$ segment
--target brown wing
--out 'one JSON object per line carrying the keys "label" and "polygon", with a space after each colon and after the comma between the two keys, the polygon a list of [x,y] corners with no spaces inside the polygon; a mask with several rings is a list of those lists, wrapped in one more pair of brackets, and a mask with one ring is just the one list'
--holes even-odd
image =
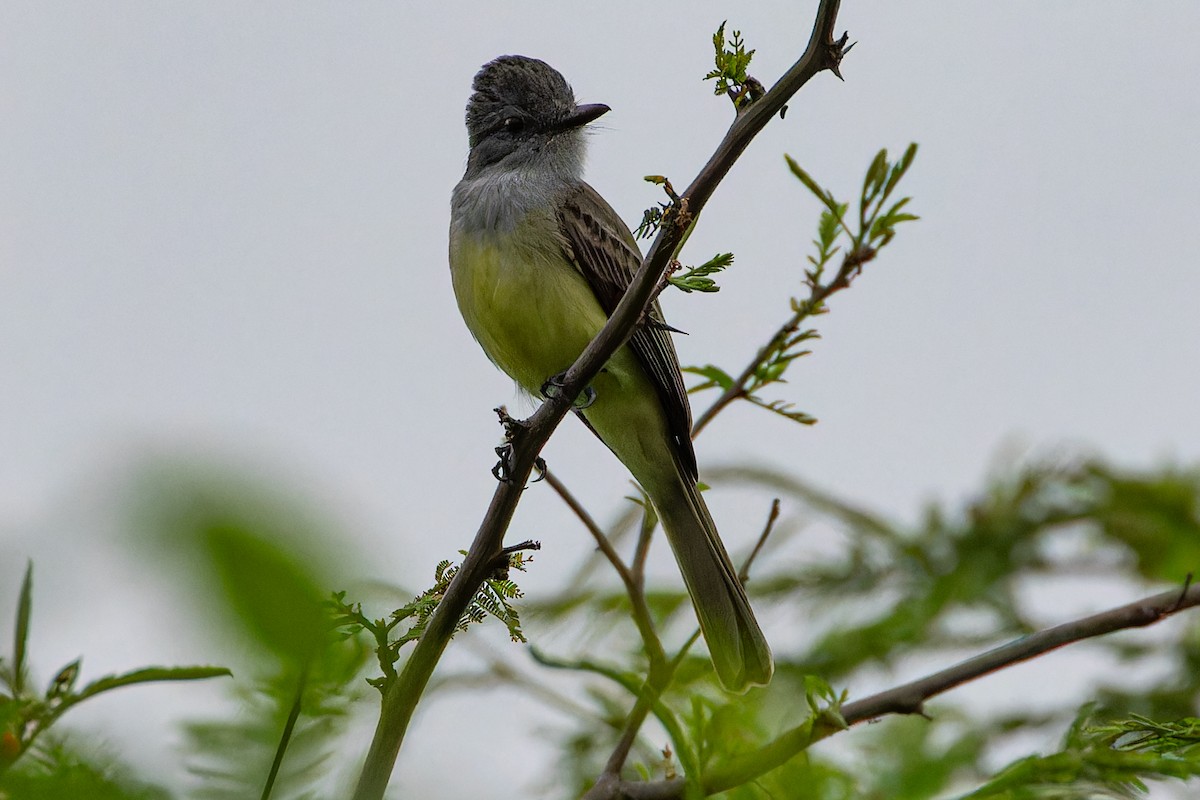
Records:
{"label": "brown wing", "polygon": [[[607,202],[587,184],[581,183],[567,191],[560,206],[559,226],[568,246],[566,255],[586,279],[606,313],[611,315],[627,289],[642,260],[638,247],[628,228]],[[666,414],[678,458],[693,479],[697,478],[697,466],[691,439],[691,412],[676,353],[668,331],[664,328],[643,323],[636,328],[628,344],[650,377]],[[661,309],[656,301],[649,312],[652,320],[663,322]]]}

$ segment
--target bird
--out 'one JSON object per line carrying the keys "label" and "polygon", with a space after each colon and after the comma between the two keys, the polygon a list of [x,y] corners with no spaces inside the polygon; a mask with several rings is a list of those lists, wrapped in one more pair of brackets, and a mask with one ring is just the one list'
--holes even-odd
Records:
{"label": "bird", "polygon": [[[583,178],[587,125],[611,110],[606,104],[578,104],[565,76],[542,60],[506,54],[486,63],[475,75],[465,114],[469,148],[465,173],[452,192],[449,257],[452,286],[463,320],[490,360],[532,396],[546,395],[607,321],[643,259],[632,233],[611,206]],[[669,327],[656,300],[627,343],[617,350],[576,402],[574,411],[622,463],[647,494],[663,527],[695,609],[718,679],[727,690],[739,692],[768,683],[774,670],[771,651],[697,484],[698,468],[691,438],[691,411]]]}

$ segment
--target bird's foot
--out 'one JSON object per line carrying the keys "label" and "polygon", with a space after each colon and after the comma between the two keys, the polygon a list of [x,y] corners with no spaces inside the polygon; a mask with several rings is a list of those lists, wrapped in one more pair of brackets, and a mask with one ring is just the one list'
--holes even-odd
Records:
{"label": "bird's foot", "polygon": [[[555,398],[561,395],[566,373],[562,372],[550,377],[541,387],[541,394],[547,398]],[[573,402],[573,409],[578,410],[584,410],[593,405],[597,398],[597,392],[589,385],[583,389]]]}
{"label": "bird's foot", "polygon": [[[506,483],[511,482],[513,470],[512,460],[514,455],[514,442],[525,429],[524,423],[510,416],[504,406],[494,409],[505,431],[505,440],[503,444],[495,448],[495,452],[499,459],[491,471],[493,475],[498,481]],[[535,483],[544,479],[547,472],[546,462],[539,455],[534,462],[534,469],[537,475],[531,482]]]}

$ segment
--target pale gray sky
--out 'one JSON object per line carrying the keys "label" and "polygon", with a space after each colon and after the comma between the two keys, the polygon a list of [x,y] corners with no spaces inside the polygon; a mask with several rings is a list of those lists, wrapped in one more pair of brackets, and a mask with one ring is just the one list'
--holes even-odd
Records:
{"label": "pale gray sky", "polygon": [[[486,361],[457,316],[445,261],[448,196],[464,165],[463,107],[477,67],[501,52],[539,56],[563,71],[581,100],[612,105],[592,139],[589,179],[632,224],[659,195],[640,176],[657,172],[685,185],[715,146],[729,119],[729,105],[698,80],[710,66],[712,30],[726,17],[759,50],[751,72],[769,83],[804,49],[815,3],[527,4],[64,2],[7,0],[0,7],[0,611],[4,639],[24,559],[37,562],[35,666],[41,677],[82,652],[91,677],[148,663],[209,661],[209,645],[150,633],[170,622],[179,602],[115,547],[123,486],[146,453],[200,455],[280,483],[328,512],[353,550],[372,553],[365,577],[421,586],[435,563],[468,543],[493,489],[494,405],[515,400],[511,383]],[[922,145],[906,188],[922,221],[910,226],[819,324],[823,337],[783,395],[822,420],[814,429],[791,428],[751,407],[730,412],[697,445],[701,466],[760,458],[900,518],[915,519],[929,499],[959,501],[979,486],[1001,453],[1079,448],[1131,466],[1196,461],[1200,453],[1200,278],[1195,255],[1200,5],[1190,2],[845,2],[840,23],[859,44],[844,63],[845,83],[820,75],[760,137],[716,194],[686,252],[694,261],[728,249],[739,258],[719,295],[666,297],[684,363],[714,362],[736,371],[781,317],[810,245],[817,207],[783,166],[786,151],[842,196],[851,196],[876,149]],[[450,797],[496,785],[496,772],[454,769],[459,760],[508,756],[512,781],[535,779],[540,765],[515,756],[550,752],[518,723],[510,741],[436,746],[448,716],[466,708],[507,718],[498,698],[486,696],[437,704],[399,763],[404,787],[436,780]],[[177,688],[130,690],[78,715],[148,763],[177,762],[171,716],[200,712],[211,697]],[[548,543],[525,589],[545,593],[590,544],[546,488],[527,494],[512,534]],[[620,466],[572,420],[545,456],[602,516],[626,493]],[[766,505],[713,492],[711,503],[734,549],[752,536]]]}

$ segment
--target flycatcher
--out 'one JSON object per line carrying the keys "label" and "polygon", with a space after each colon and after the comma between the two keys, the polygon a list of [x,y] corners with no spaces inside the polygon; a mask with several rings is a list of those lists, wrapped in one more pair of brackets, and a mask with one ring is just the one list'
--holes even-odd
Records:
{"label": "flycatcher", "polygon": [[[610,110],[606,105],[577,105],[571,87],[560,73],[542,61],[522,56],[502,56],[485,65],[475,77],[466,115],[470,149],[465,175],[453,191],[449,257],[454,291],[465,322],[490,359],[535,397],[574,362],[614,310],[643,260],[634,238],[617,213],[582,178],[585,151],[584,126]],[[773,668],[770,651],[697,485],[697,466],[690,436],[691,412],[673,344],[656,302],[649,316],[595,378],[578,413],[629,470],[649,496],[662,523],[694,605],[719,678],[727,688],[739,691],[769,681]]]}

